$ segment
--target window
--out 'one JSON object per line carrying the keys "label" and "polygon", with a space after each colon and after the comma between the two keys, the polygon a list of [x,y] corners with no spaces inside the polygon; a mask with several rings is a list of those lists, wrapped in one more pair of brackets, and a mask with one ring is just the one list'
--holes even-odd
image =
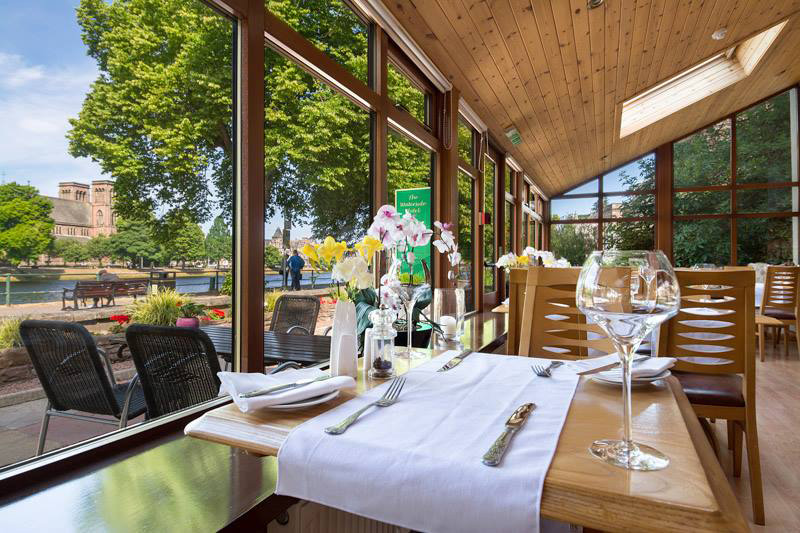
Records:
{"label": "window", "polygon": [[502,252],[507,253],[515,251],[515,245],[513,237],[514,233],[514,204],[511,202],[505,201],[504,218],[504,246]]}
{"label": "window", "polygon": [[476,134],[475,130],[459,117],[458,124],[458,149],[460,159],[472,166],[476,166],[475,161],[475,140]]}
{"label": "window", "polygon": [[391,101],[398,107],[406,111],[423,125],[430,125],[429,101],[429,95],[422,89],[413,84],[409,78],[398,69],[395,65],[390,62],[387,65],[388,76],[387,81],[388,95]]}
{"label": "window", "polygon": [[459,251],[462,257],[460,279],[466,281],[465,294],[467,311],[474,310],[475,299],[474,294],[473,261],[474,225],[475,216],[474,209],[475,204],[474,200],[475,188],[473,178],[464,172],[459,170],[458,175],[458,241]]}
{"label": "window", "polygon": [[486,155],[484,163],[484,173],[483,210],[485,218],[483,225],[483,230],[484,288],[484,292],[494,292],[496,289],[496,268],[493,266],[496,261],[495,248],[495,223],[494,219],[495,191],[495,184],[497,177],[497,167],[495,162]]}
{"label": "window", "polygon": [[580,266],[592,251],[596,249],[598,225],[585,223],[564,223],[551,225],[551,237],[550,248],[556,257],[566,259],[573,265]]}
{"label": "window", "polygon": [[[231,214],[235,196],[233,159],[237,145],[233,125],[235,24],[199,0],[149,3],[146,10],[136,8],[141,3],[32,0],[4,5],[0,30],[0,59],[4,79],[17,75],[15,84],[0,83],[0,101],[15,104],[0,106],[0,138],[15,141],[0,146],[4,175],[0,196],[28,204],[38,219],[24,228],[34,239],[34,246],[3,247],[0,257],[28,271],[23,281],[11,280],[10,307],[30,307],[26,314],[35,319],[48,306],[27,304],[61,303],[63,288],[73,289],[80,281],[96,280],[99,269],[149,281],[149,267],[185,270],[172,282],[180,296],[161,291],[154,297],[140,296],[132,314],[133,297],[117,296],[112,307],[86,321],[77,313],[64,313],[63,321],[73,321],[91,332],[92,341],[109,355],[115,382],[124,386],[137,371],[127,350],[118,352],[111,340],[128,326],[109,319],[108,315],[131,315],[131,322],[172,325],[179,314],[177,302],[190,300],[222,309],[227,317],[215,324],[230,328],[231,296],[212,294],[212,273],[199,268],[208,256],[208,235],[214,218]],[[10,368],[0,363],[0,397],[17,390],[31,391],[29,396],[3,408],[15,424],[0,424],[0,467],[31,457],[35,452],[46,399],[33,364],[26,359]],[[112,425],[52,416],[44,444],[46,453],[118,429],[115,417],[101,415]],[[130,420],[129,427],[152,423],[140,412]],[[94,303],[91,297],[66,304],[84,309]],[[154,311],[156,297],[165,302],[165,317]],[[231,259],[233,250],[230,238],[220,252]],[[63,182],[64,175],[81,176],[77,182]],[[216,269],[220,279],[233,275],[227,270]],[[97,296],[96,304],[107,304],[108,296]],[[92,413],[85,402],[81,414],[97,414]],[[69,280],[58,277],[68,267]]]}
{"label": "window", "polygon": [[792,224],[798,213],[797,169],[793,168],[791,144],[791,115],[795,89],[770,98],[692,135],[674,143],[673,249],[674,263],[678,266],[690,266],[701,263],[745,265],[752,262],[796,262],[798,250],[797,224]]}
{"label": "window", "polygon": [[265,7],[271,12],[340,64],[358,79],[367,84],[368,46],[368,26],[343,0],[329,0],[323,3],[309,0],[265,0]]}

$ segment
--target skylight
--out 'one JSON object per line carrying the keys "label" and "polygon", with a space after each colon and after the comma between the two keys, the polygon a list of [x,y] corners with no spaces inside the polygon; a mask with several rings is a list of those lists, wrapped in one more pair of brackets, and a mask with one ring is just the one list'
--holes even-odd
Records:
{"label": "skylight", "polygon": [[620,130],[620,138],[627,136],[717,92],[745,78],[753,72],[788,21],[784,21],[744,41],[738,45],[716,55],[692,67],[628,100],[623,103]]}

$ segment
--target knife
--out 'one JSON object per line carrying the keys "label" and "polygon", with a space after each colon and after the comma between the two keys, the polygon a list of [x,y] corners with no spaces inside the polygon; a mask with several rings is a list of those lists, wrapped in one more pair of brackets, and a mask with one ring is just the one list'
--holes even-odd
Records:
{"label": "knife", "polygon": [[459,364],[468,356],[474,352],[470,349],[466,349],[456,356],[450,360],[437,371],[442,372],[450,370]]}
{"label": "knife", "polygon": [[240,393],[238,398],[250,398],[252,397],[270,394],[277,392],[300,387],[316,382],[323,381],[331,378],[333,376],[324,375],[316,378],[299,380],[295,382],[275,386],[245,393]]}
{"label": "knife", "polygon": [[497,439],[483,457],[483,464],[490,466],[497,466],[500,462],[510,442],[513,435],[521,428],[528,416],[537,406],[533,403],[526,403],[519,407],[506,422],[504,431]]}

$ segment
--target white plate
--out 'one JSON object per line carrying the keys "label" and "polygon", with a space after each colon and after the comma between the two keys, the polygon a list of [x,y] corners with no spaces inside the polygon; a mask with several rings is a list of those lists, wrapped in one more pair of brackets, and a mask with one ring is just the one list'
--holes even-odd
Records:
{"label": "white plate", "polygon": [[291,410],[304,408],[324,403],[335,398],[340,394],[338,389],[327,394],[290,403],[285,404],[268,406],[267,409],[280,410]]}
{"label": "white plate", "polygon": [[[632,386],[642,386],[667,377],[671,375],[670,370],[666,370],[655,376],[648,377],[632,378],[631,382]],[[621,374],[619,377],[603,376],[601,372],[592,376],[591,380],[601,383],[611,385],[622,385],[622,379]]]}

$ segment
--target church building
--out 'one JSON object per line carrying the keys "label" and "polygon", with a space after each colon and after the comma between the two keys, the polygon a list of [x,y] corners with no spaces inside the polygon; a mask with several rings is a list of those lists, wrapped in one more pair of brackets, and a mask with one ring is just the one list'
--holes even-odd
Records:
{"label": "church building", "polygon": [[58,197],[47,197],[53,204],[51,215],[54,221],[53,235],[57,238],[73,238],[79,240],[86,240],[99,235],[110,235],[116,232],[116,217],[112,210],[114,194],[113,190],[114,182],[110,180],[93,180],[90,185],[77,182],[61,182],[58,186]]}

